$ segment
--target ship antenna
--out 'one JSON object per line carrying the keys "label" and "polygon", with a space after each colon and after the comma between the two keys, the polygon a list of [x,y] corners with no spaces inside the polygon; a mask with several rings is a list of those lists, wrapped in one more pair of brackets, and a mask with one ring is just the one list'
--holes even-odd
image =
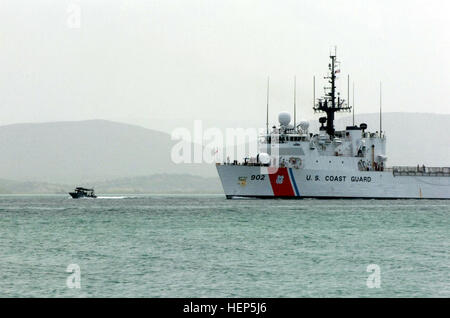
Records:
{"label": "ship antenna", "polygon": [[268,129],[269,123],[269,91],[270,77],[268,77],[267,82],[267,96],[266,113],[266,134],[269,134],[269,127]]}
{"label": "ship antenna", "polygon": [[350,107],[350,76],[348,73],[347,82],[347,106]]}
{"label": "ship antenna", "polygon": [[382,134],[382,82],[380,82],[380,120],[379,118],[380,124],[380,138]]}
{"label": "ship antenna", "polygon": [[296,76],[294,76],[294,130],[296,127]]}
{"label": "ship antenna", "polygon": [[353,126],[355,126],[355,84],[353,81],[353,85],[352,89],[353,89],[352,95],[353,93],[352,99],[353,105],[352,109],[353,121]]}
{"label": "ship antenna", "polygon": [[315,106],[315,89],[316,91],[315,86],[315,76],[313,76],[313,109]]}

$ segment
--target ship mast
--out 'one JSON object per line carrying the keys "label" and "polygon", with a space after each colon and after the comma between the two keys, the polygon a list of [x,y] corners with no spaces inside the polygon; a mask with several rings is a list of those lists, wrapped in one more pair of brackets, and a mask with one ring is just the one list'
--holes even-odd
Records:
{"label": "ship mast", "polygon": [[340,98],[339,93],[336,92],[336,82],[337,78],[336,74],[341,71],[335,67],[339,63],[336,59],[336,52],[330,54],[331,64],[330,62],[329,67],[330,75],[324,78],[329,80],[330,87],[325,87],[325,96],[317,101],[312,109],[316,112],[322,112],[326,113],[326,131],[329,136],[334,136],[335,131],[334,127],[335,113],[343,111],[350,111],[351,108],[345,100]]}

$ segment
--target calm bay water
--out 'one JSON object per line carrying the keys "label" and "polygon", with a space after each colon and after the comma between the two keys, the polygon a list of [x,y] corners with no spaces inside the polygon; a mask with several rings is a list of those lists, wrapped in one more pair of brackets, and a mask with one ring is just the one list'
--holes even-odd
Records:
{"label": "calm bay water", "polygon": [[[225,200],[222,195],[194,196],[168,195],[150,195],[74,200],[64,196],[0,196],[0,297],[362,297],[450,297],[450,201],[404,200],[393,201],[357,200],[307,200],[293,201],[271,200]],[[69,264],[78,264],[81,270],[81,289],[71,289],[66,286],[67,273],[66,269]],[[366,286],[366,280],[371,273],[365,272],[368,264],[376,264],[380,267],[381,287],[371,289]]]}

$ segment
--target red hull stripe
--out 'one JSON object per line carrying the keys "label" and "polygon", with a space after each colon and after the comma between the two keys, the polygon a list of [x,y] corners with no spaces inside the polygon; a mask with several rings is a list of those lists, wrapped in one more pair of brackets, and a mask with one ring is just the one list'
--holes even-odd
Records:
{"label": "red hull stripe", "polygon": [[285,197],[291,196],[295,196],[295,194],[290,178],[287,168],[280,168],[271,170],[269,167],[269,175],[270,181],[274,195],[274,196]]}

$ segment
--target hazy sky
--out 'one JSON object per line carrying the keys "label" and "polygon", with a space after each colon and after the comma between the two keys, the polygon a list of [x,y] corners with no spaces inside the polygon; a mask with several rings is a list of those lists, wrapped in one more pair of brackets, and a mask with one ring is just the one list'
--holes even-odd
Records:
{"label": "hazy sky", "polygon": [[[139,124],[146,127],[166,130],[191,123],[195,119],[204,119],[210,125],[264,125],[267,75],[271,78],[271,120],[280,110],[292,110],[293,76],[297,75],[299,111],[304,118],[314,118],[312,111],[312,76],[322,77],[326,73],[330,47],[338,45],[338,58],[342,61],[341,93],[346,96],[346,74],[350,74],[356,86],[356,112],[377,112],[379,81],[383,82],[383,107],[387,111],[450,113],[449,81],[450,63],[448,56],[450,49],[448,18],[450,4],[449,0],[413,1],[364,1],[360,0],[296,1],[203,1],[187,0],[171,1],[29,0],[1,0],[0,5],[0,124],[101,118]],[[317,81],[317,96],[324,84]],[[77,23],[78,7],[81,19]]]}

